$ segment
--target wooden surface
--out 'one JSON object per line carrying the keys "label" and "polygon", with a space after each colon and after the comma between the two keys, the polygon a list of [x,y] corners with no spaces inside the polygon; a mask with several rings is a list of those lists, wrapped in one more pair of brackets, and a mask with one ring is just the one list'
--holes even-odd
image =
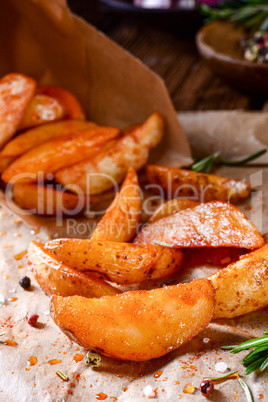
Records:
{"label": "wooden surface", "polygon": [[68,3],[73,11],[95,25],[119,44],[141,60],[164,79],[176,109],[180,111],[194,110],[245,109],[252,109],[261,110],[264,106],[266,100],[264,96],[243,93],[231,87],[213,74],[206,66],[204,61],[200,57],[196,49],[194,38],[183,38],[181,34],[170,32],[161,26],[161,19],[158,27],[152,27],[150,18],[130,17],[124,14],[120,15],[112,12],[95,0],[69,0]]}

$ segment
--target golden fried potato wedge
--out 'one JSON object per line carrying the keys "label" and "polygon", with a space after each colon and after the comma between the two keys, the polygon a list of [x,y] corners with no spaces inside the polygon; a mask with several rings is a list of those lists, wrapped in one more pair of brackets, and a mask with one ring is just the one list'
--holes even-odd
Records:
{"label": "golden fried potato wedge", "polygon": [[201,202],[207,202],[217,200],[228,201],[234,203],[249,197],[251,189],[250,183],[245,181],[238,181],[233,179],[225,178],[209,174],[206,174],[189,170],[179,169],[154,165],[148,165],[146,168],[147,177],[150,183],[157,184],[161,186],[169,197],[175,198],[180,197],[193,197]]}
{"label": "golden fried potato wedge", "polygon": [[5,157],[17,157],[42,144],[51,140],[80,132],[84,132],[88,131],[88,134],[94,135],[95,131],[91,129],[97,128],[97,124],[90,122],[75,120],[67,120],[53,123],[49,123],[26,131],[8,142],[0,154],[0,156]]}
{"label": "golden fried potato wedge", "polygon": [[31,102],[25,111],[22,119],[19,124],[18,129],[20,131],[33,127],[47,123],[60,120],[67,114],[66,110],[64,106],[58,99],[44,95],[35,95]]}
{"label": "golden fried potato wedge", "polygon": [[47,142],[29,151],[17,159],[6,169],[2,175],[2,179],[6,182],[34,182],[39,181],[38,174],[42,174],[41,180],[44,180],[48,173],[53,173],[66,166],[69,166],[94,154],[104,148],[105,144],[119,136],[120,132],[118,129],[110,127],[98,127],[94,128],[95,134],[84,132],[68,136]]}
{"label": "golden fried potato wedge", "polygon": [[152,223],[160,219],[173,214],[179,212],[188,208],[192,208],[200,204],[199,202],[191,200],[183,199],[173,199],[164,203],[157,208],[151,216],[147,222]]}
{"label": "golden fried potato wedge", "polygon": [[114,187],[117,183],[121,183],[127,172],[128,167],[132,166],[135,170],[139,170],[147,161],[150,149],[156,146],[160,141],[164,132],[164,126],[163,119],[157,112],[149,117],[143,125],[139,126],[132,132],[122,137],[113,147],[69,168],[65,168],[57,172],[55,176],[56,181],[63,185],[71,183],[76,183],[85,193],[92,194],[98,194],[109,189]]}
{"label": "golden fried potato wedge", "polygon": [[11,163],[13,163],[16,158],[14,157],[1,157],[0,155],[0,173],[3,173]]}
{"label": "golden fried potato wedge", "polygon": [[37,94],[47,95],[48,96],[53,97],[57,99],[64,105],[67,112],[67,115],[64,117],[67,119],[81,120],[85,120],[86,118],[85,114],[81,105],[77,98],[71,93],[65,89],[62,88],[57,86],[38,86],[37,89]]}
{"label": "golden fried potato wedge", "polygon": [[36,83],[35,80],[22,74],[14,73],[10,73],[0,79],[0,121],[1,125],[0,140],[0,149],[4,146],[7,141],[15,134],[26,109],[30,103],[34,95],[36,87]]}
{"label": "golden fried potato wedge", "polygon": [[128,172],[119,192],[101,220],[95,229],[91,237],[91,240],[126,242],[131,241],[137,233],[139,225],[141,221],[141,204],[140,189],[137,174],[133,168],[129,168]]}
{"label": "golden fried potato wedge", "polygon": [[81,212],[88,202],[89,203],[93,204],[98,201],[100,197],[92,196],[90,200],[84,196],[60,190],[50,186],[45,186],[33,183],[14,183],[12,190],[12,197],[15,203],[21,208],[30,211],[34,214],[43,215],[58,215],[67,214],[72,211],[72,215]]}
{"label": "golden fried potato wedge", "polygon": [[190,247],[234,247],[250,249],[259,248],[264,244],[264,240],[253,224],[249,222],[245,215],[233,205],[229,203],[221,201],[213,201],[203,204],[201,204],[193,208],[184,210],[170,216],[161,219],[144,227],[135,239],[135,243],[140,244],[154,244],[155,241],[166,243],[172,246],[181,248]]}
{"label": "golden fried potato wedge", "polygon": [[59,296],[52,296],[50,310],[52,318],[62,331],[73,340],[87,348],[121,360],[142,361],[160,357],[179,347],[194,337],[208,325],[213,315],[215,302],[215,291],[211,283],[205,279],[200,279],[190,283],[171,286],[159,289],[127,292],[117,296],[105,296],[100,299],[88,299],[77,296],[64,298]]}
{"label": "golden fried potato wedge", "polygon": [[268,243],[265,246],[249,254],[242,256],[240,260],[226,267],[209,277],[216,291],[216,301],[214,319],[225,318],[231,318],[249,313],[263,308],[268,305]]}
{"label": "golden fried potato wedge", "polygon": [[93,272],[101,274],[101,277],[113,282],[121,284],[134,283],[138,283],[152,279],[158,279],[169,275],[175,272],[181,267],[183,255],[181,251],[157,245],[137,245],[129,243],[107,242],[76,239],[58,239],[46,243],[45,249],[61,262],[85,274]]}
{"label": "golden fried potato wedge", "polygon": [[121,293],[121,291],[113,287],[104,281],[93,276],[86,276],[82,273],[75,270],[59,262],[45,250],[43,244],[33,241],[29,244],[28,253],[28,259],[30,267],[37,281],[46,294],[50,296],[54,294],[65,296],[69,296],[78,295],[86,297],[94,297],[98,298],[107,295],[113,295]]}
{"label": "golden fried potato wedge", "polygon": [[209,247],[201,247],[199,248],[186,248],[182,250],[184,255],[183,264],[183,269],[185,269],[205,265],[211,265],[215,267],[225,267],[231,263],[237,261],[240,257],[248,252],[248,250],[240,248],[230,247],[215,247],[217,248]]}

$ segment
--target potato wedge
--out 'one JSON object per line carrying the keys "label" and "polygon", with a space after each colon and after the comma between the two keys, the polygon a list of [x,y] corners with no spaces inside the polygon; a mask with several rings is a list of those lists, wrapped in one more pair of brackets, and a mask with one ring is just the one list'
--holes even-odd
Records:
{"label": "potato wedge", "polygon": [[63,185],[71,183],[76,183],[86,194],[98,194],[109,189],[114,187],[116,183],[121,183],[127,172],[128,167],[132,166],[135,170],[139,170],[147,161],[150,149],[156,146],[160,141],[163,135],[164,129],[164,125],[162,117],[157,112],[149,117],[145,123],[137,128],[131,133],[124,136],[110,149],[73,166],[70,168],[66,168],[58,171],[55,176],[56,181]]}
{"label": "potato wedge", "polygon": [[[110,127],[98,127],[94,129],[95,134],[84,132],[68,136],[47,142],[29,151],[20,157],[7,168],[2,175],[2,179],[6,182],[34,182],[44,179],[48,173],[53,173],[62,168],[76,163],[105,148],[106,143],[118,137],[120,133],[118,129]],[[41,175],[40,179],[37,175]]]}
{"label": "potato wedge", "polygon": [[90,240],[107,241],[128,242],[132,240],[137,233],[139,225],[141,221],[141,204],[140,189],[137,174],[133,168],[129,168],[128,172],[119,192],[101,220],[95,229]]}
{"label": "potato wedge", "polygon": [[30,267],[37,281],[47,295],[51,296],[51,295],[55,294],[63,296],[69,296],[78,295],[86,297],[101,297],[105,295],[113,295],[121,293],[121,291],[113,287],[104,281],[93,276],[86,276],[82,273],[75,270],[59,262],[45,250],[43,244],[33,241],[29,244],[28,253],[28,259]]}
{"label": "potato wedge", "polygon": [[11,163],[13,163],[16,158],[14,157],[1,157],[0,155],[0,173],[3,173]]}
{"label": "potato wedge", "polygon": [[157,208],[151,216],[147,222],[152,223],[160,219],[173,214],[179,212],[188,208],[192,208],[200,204],[199,202],[191,200],[181,199],[173,199],[164,203]]}
{"label": "potato wedge", "polygon": [[71,93],[65,89],[62,88],[57,86],[38,86],[37,89],[37,93],[40,94],[49,96],[53,97],[57,99],[64,105],[66,110],[67,110],[67,115],[64,117],[67,119],[81,120],[85,120],[86,118],[85,114],[81,105],[76,97]]}
{"label": "potato wedge", "polygon": [[157,184],[161,186],[169,198],[189,197],[193,197],[201,202],[207,202],[215,200],[220,200],[235,203],[250,196],[251,187],[249,182],[220,177],[214,175],[201,173],[188,170],[152,165],[148,165],[146,168],[147,177],[150,183]]}
{"label": "potato wedge", "polygon": [[50,312],[53,319],[62,331],[74,341],[88,348],[120,360],[143,361],[160,357],[179,347],[194,337],[208,325],[213,315],[215,302],[215,290],[209,281],[205,279],[200,279],[190,283],[171,286],[159,289],[127,292],[117,296],[105,296],[100,299],[88,299],[77,296],[64,298],[59,296],[53,296],[51,300]]}
{"label": "potato wedge", "polygon": [[79,132],[88,130],[89,134],[92,133],[94,135],[93,129],[97,127],[96,123],[74,120],[67,120],[53,123],[49,123],[26,131],[8,142],[0,154],[0,156],[5,157],[17,157],[27,152],[33,148],[51,140],[62,137]]}
{"label": "potato wedge", "polygon": [[213,319],[226,318],[231,318],[249,313],[263,308],[268,306],[268,244],[259,249],[240,258],[240,260],[226,267],[209,277],[216,291],[216,302],[214,315]]}
{"label": "potato wedge", "polygon": [[237,261],[243,255],[249,251],[241,248],[229,247],[219,247],[215,248],[209,247],[202,247],[200,248],[186,248],[182,250],[184,255],[183,264],[183,269],[199,266],[206,265],[210,265],[221,268],[226,266],[233,262]]}
{"label": "potato wedge", "polygon": [[21,131],[33,127],[55,121],[60,120],[67,114],[65,107],[58,99],[44,95],[35,95],[31,102],[25,111],[17,130]]}
{"label": "potato wedge", "polygon": [[92,205],[100,200],[100,196],[85,197],[84,195],[80,195],[68,192],[49,186],[45,186],[32,183],[14,183],[12,190],[12,197],[15,203],[21,208],[32,212],[30,213],[41,215],[58,215],[69,214],[74,215],[80,213],[89,202]]}
{"label": "potato wedge", "polygon": [[264,243],[263,238],[254,225],[248,221],[244,214],[233,205],[222,201],[212,201],[212,202],[201,204],[193,208],[184,210],[175,214],[159,220],[144,227],[135,239],[135,243],[140,244],[153,244],[158,241],[182,248],[189,247],[236,247],[249,249],[260,248]]}
{"label": "potato wedge", "polygon": [[0,79],[0,121],[1,125],[0,142],[0,150],[16,132],[26,109],[30,103],[34,95],[36,87],[36,83],[35,80],[22,74],[14,73],[10,73]]}
{"label": "potato wedge", "polygon": [[128,243],[106,242],[76,239],[58,239],[46,243],[45,249],[61,262],[85,274],[95,272],[100,274],[102,278],[106,278],[110,281],[121,284],[134,283],[138,283],[152,279],[158,279],[169,275],[175,272],[181,267],[183,255],[181,251],[157,245],[136,245]]}

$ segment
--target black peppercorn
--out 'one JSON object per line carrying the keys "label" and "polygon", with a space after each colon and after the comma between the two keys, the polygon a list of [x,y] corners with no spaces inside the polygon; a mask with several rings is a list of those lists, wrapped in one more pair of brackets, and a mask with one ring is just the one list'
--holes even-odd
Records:
{"label": "black peppercorn", "polygon": [[20,286],[24,289],[28,289],[31,285],[31,281],[29,277],[25,276],[24,276],[20,278],[19,282]]}
{"label": "black peppercorn", "polygon": [[211,395],[213,395],[212,394],[214,390],[214,385],[212,381],[207,379],[206,379],[202,381],[200,385],[200,390],[202,394],[202,395],[207,397]]}

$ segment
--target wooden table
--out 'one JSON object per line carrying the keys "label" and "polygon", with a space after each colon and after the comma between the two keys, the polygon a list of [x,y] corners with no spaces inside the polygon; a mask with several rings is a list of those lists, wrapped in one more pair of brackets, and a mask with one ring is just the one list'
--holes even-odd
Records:
{"label": "wooden table", "polygon": [[114,14],[96,0],[69,0],[68,3],[73,11],[95,25],[123,47],[140,59],[153,70],[159,74],[165,81],[171,97],[176,109],[180,111],[195,110],[213,110],[252,109],[261,110],[264,106],[266,99],[264,95],[251,95],[239,91],[231,87],[216,76],[208,69],[198,53],[195,45],[194,38],[184,38],[180,35],[154,28],[149,25],[149,21],[140,21],[140,17],[130,18],[125,15]]}

